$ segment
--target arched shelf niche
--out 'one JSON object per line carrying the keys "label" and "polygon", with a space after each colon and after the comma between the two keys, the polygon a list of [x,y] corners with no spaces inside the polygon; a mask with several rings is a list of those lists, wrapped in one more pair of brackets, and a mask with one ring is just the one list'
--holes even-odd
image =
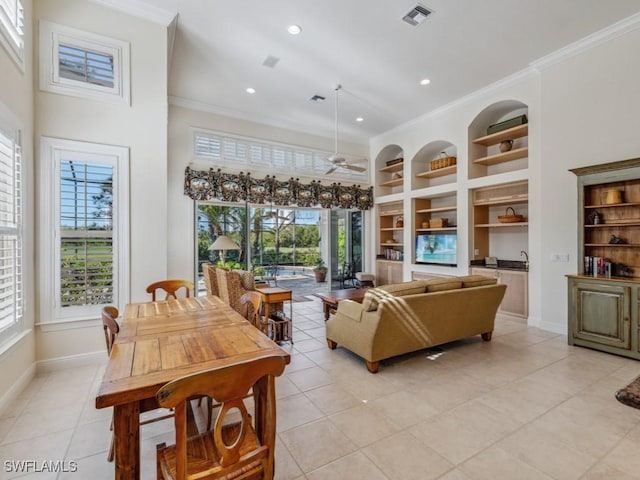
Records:
{"label": "arched shelf niche", "polygon": [[[504,100],[488,106],[480,112],[470,124],[468,130],[468,144],[469,178],[477,178],[524,169],[528,169],[528,123],[521,124],[514,120],[512,126],[493,132],[488,131],[490,126],[528,114],[528,105],[516,100]],[[510,148],[506,145],[511,143]]]}
{"label": "arched shelf niche", "polygon": [[403,191],[404,173],[404,153],[402,147],[392,144],[384,147],[378,154],[375,160],[376,175],[375,176],[376,195],[379,196],[395,193],[400,193]]}
{"label": "arched shelf niche", "polygon": [[438,185],[450,183],[455,183],[457,178],[457,165],[453,163],[457,157],[457,147],[450,142],[443,140],[437,140],[424,145],[415,155],[411,161],[413,175],[411,181],[411,186],[412,190]]}

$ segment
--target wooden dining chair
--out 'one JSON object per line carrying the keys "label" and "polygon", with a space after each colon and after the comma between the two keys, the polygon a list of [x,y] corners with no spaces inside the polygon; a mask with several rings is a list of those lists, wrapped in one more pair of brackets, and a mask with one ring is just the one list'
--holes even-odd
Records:
{"label": "wooden dining chair", "polygon": [[[249,478],[272,479],[274,471],[274,454],[276,431],[275,377],[283,373],[286,361],[282,356],[271,355],[227,366],[194,373],[167,383],[155,395],[160,406],[175,408],[175,421],[176,444],[172,446],[157,445],[157,479],[185,480],[192,475],[196,478],[219,479]],[[188,438],[186,414],[188,399],[204,394],[221,402],[213,429]],[[243,397],[253,387],[255,411],[253,416],[249,415]],[[229,413],[234,416],[227,419]]]}
{"label": "wooden dining chair", "polygon": [[156,292],[158,289],[166,291],[165,301],[171,298],[177,298],[178,291],[182,288],[186,289],[185,297],[190,297],[190,292],[194,289],[194,285],[191,281],[180,279],[171,279],[154,282],[146,288],[146,292],[152,294],[152,301],[156,301]]}
{"label": "wooden dining chair", "polygon": [[[107,352],[108,357],[111,353],[113,344],[119,332],[119,326],[116,319],[119,315],[119,312],[117,308],[113,306],[104,306],[101,314]],[[108,454],[108,461],[112,462],[114,458],[115,449],[113,432],[112,434]],[[113,417],[109,428],[113,431]]]}
{"label": "wooden dining chair", "polygon": [[262,324],[261,308],[262,306],[262,297],[258,291],[250,291],[245,293],[240,297],[241,313],[245,318],[257,328],[261,330]]}
{"label": "wooden dining chair", "polygon": [[[114,343],[120,330],[119,325],[116,320],[119,316],[119,312],[117,308],[113,306],[104,306],[101,314],[107,351],[107,355],[111,355]],[[140,422],[140,426],[173,417],[173,412],[169,412],[159,416],[153,417]],[[107,461],[112,462],[115,456],[115,441],[113,433],[112,433]],[[113,430],[113,416],[110,427],[111,432]]]}

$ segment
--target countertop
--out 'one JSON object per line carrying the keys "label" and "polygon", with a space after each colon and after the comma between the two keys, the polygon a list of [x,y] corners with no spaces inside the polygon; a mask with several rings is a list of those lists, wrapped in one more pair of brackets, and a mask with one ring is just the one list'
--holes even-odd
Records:
{"label": "countertop", "polygon": [[525,271],[529,271],[524,261],[512,260],[503,260],[497,259],[497,266],[493,265],[487,266],[484,260],[473,260],[470,262],[470,266],[475,267],[489,268],[494,269],[506,270]]}

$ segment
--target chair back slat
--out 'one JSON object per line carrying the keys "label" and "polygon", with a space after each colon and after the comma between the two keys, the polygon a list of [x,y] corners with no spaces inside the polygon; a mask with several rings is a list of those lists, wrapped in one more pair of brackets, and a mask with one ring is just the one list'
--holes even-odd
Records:
{"label": "chair back slat", "polygon": [[[175,449],[175,470],[177,479],[198,478],[225,478],[234,471],[260,468],[269,479],[273,469],[273,452],[275,441],[275,377],[281,375],[285,367],[285,359],[277,354],[266,356],[232,365],[199,372],[176,379],[161,387],[156,396],[158,404],[166,408],[175,408],[176,413],[175,418],[176,444]],[[213,442],[216,453],[206,454],[207,459],[215,459],[196,474],[191,470],[188,476],[187,453],[186,402],[190,399],[202,395],[206,395],[216,399],[220,405],[213,432]],[[243,399],[251,388],[258,397],[256,401],[255,430]],[[240,422],[228,422],[227,415],[236,411],[240,412]],[[252,448],[246,447],[249,441]]]}
{"label": "chair back slat", "polygon": [[190,297],[190,293],[194,288],[193,282],[182,279],[171,279],[167,280],[164,280],[152,283],[146,288],[146,292],[152,294],[152,301],[156,301],[156,290],[163,290],[166,294],[164,300],[176,299],[178,295],[178,291],[183,288],[185,289],[184,297],[188,298]]}

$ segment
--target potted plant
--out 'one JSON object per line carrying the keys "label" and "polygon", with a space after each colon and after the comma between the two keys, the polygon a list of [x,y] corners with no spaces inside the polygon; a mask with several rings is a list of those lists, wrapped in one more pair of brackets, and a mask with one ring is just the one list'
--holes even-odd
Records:
{"label": "potted plant", "polygon": [[318,262],[316,266],[313,271],[314,271],[315,278],[316,282],[325,282],[326,276],[327,268],[322,258],[319,258]]}

